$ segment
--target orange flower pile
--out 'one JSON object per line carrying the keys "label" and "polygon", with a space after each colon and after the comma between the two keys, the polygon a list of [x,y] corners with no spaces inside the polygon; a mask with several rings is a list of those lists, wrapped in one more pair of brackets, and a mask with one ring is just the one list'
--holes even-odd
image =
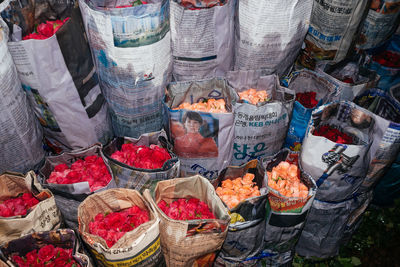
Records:
{"label": "orange flower pile", "polygon": [[298,197],[303,198],[307,197],[308,193],[308,188],[301,182],[299,178],[300,174],[298,167],[296,165],[285,162],[280,162],[278,166],[274,167],[271,172],[267,172],[268,178],[268,186],[276,190],[282,195],[289,197]]}
{"label": "orange flower pile", "polygon": [[251,88],[245,91],[237,93],[242,101],[243,100],[250,103],[254,105],[267,101],[268,101],[268,94],[266,90],[262,90],[258,91],[255,89]]}
{"label": "orange flower pile", "polygon": [[222,187],[217,187],[216,192],[223,202],[227,205],[229,209],[236,207],[240,202],[246,199],[251,197],[260,196],[260,192],[258,188],[253,181],[254,177],[254,174],[248,173],[243,176],[243,178],[239,177],[233,180],[229,179],[222,181]]}
{"label": "orange flower pile", "polygon": [[176,108],[174,108],[174,110],[183,109],[206,112],[217,113],[222,113],[227,112],[226,108],[225,107],[225,101],[224,99],[220,99],[216,100],[211,98],[212,99],[205,100],[201,102],[192,104],[185,102],[181,104]]}

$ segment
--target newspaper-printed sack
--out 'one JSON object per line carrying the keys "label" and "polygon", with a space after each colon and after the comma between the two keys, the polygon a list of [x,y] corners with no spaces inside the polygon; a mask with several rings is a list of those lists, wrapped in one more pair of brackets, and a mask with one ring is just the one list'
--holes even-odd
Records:
{"label": "newspaper-printed sack", "polygon": [[[374,119],[371,113],[353,103],[343,101],[322,106],[313,112],[311,120],[309,124],[300,155],[301,164],[305,171],[311,175],[315,180],[318,188],[316,199],[327,201],[342,201],[352,196],[359,188],[363,182],[366,175],[370,161],[370,157],[369,150],[374,138]],[[324,136],[318,136],[313,134],[326,126],[336,129],[350,137],[351,141],[342,142],[338,143],[330,140]]]}
{"label": "newspaper-printed sack", "polygon": [[284,83],[287,87],[296,93],[315,92],[318,103],[314,108],[306,108],[297,100],[294,102],[292,115],[289,127],[285,141],[284,147],[289,148],[294,151],[299,151],[301,147],[312,112],[319,106],[324,103],[328,102],[332,95],[336,94],[337,89],[337,85],[329,80],[323,75],[313,71],[304,69],[300,71],[292,73]]}
{"label": "newspaper-printed sack", "polygon": [[[117,1],[93,0],[79,0],[79,3],[96,66],[99,75],[101,88],[109,105],[114,133],[117,137],[139,137],[141,134],[160,130],[162,126],[162,101],[166,84],[170,81],[172,63],[170,42],[169,11],[169,0],[156,0],[130,7],[122,8],[115,8]],[[117,5],[133,5],[130,0],[120,0]]]}
{"label": "newspaper-printed sack", "polygon": [[[147,201],[151,204],[158,214],[160,218],[160,231],[162,248],[165,258],[167,266],[175,267],[182,266],[211,266],[215,258],[215,254],[221,247],[226,237],[230,218],[227,209],[216,193],[211,183],[205,178],[199,175],[185,178],[178,178],[159,182],[152,194],[147,188],[143,194]],[[203,219],[183,221],[174,220],[169,217],[156,205],[163,199],[168,205],[173,201],[180,198],[197,198],[207,204],[216,219]]]}
{"label": "newspaper-printed sack", "polygon": [[[217,178],[220,171],[229,165],[232,157],[233,147],[234,123],[234,116],[232,110],[231,103],[234,98],[234,92],[228,85],[225,79],[217,77],[217,78],[195,81],[170,83],[167,89],[166,104],[169,121],[169,125],[167,125],[171,139],[174,144],[174,151],[181,161],[181,175],[182,177],[198,173],[209,179],[213,179]],[[198,111],[193,111],[185,109],[176,109],[179,105],[185,102],[191,104],[210,100],[208,99],[224,99],[227,112],[222,113],[218,113]]]}
{"label": "newspaper-printed sack", "polygon": [[[160,220],[153,209],[136,190],[119,188],[117,189],[111,189],[94,194],[85,199],[79,206],[78,211],[79,231],[84,241],[88,246],[96,261],[99,266],[163,266],[164,260],[161,250],[159,224]],[[126,232],[110,249],[105,240],[99,236],[90,234],[89,229],[89,223],[100,213],[105,214],[122,210],[135,205],[149,213],[149,221],[142,224],[131,231]]]}
{"label": "newspaper-printed sack", "polygon": [[315,199],[311,208],[304,227],[296,247],[296,253],[300,255],[308,258],[312,257],[323,258],[333,257],[338,255],[341,244],[342,246],[346,230],[353,225],[360,214],[357,214],[357,211],[361,211],[365,200],[365,196],[356,196],[341,202],[326,202]]}
{"label": "newspaper-printed sack", "polygon": [[47,231],[59,228],[61,224],[62,220],[60,212],[56,205],[55,199],[52,193],[48,190],[41,187],[34,172],[32,170],[26,174],[25,178],[22,174],[14,173],[5,173],[0,176],[0,201],[13,197],[17,197],[21,194],[31,192],[39,202],[32,209],[28,210],[28,215],[8,217],[0,217],[0,244],[33,232],[43,231]]}
{"label": "newspaper-printed sack", "polygon": [[0,93],[0,138],[2,141],[0,147],[2,152],[0,158],[0,173],[8,171],[26,172],[30,170],[35,169],[39,166],[44,157],[44,151],[42,147],[42,130],[37,120],[33,114],[33,111],[22,89],[18,78],[16,69],[7,47],[8,35],[8,27],[0,17],[0,78],[1,82]]}
{"label": "newspaper-printed sack", "polygon": [[288,1],[283,4],[280,0],[259,1],[259,0],[242,0],[238,1],[237,16],[235,23],[235,64],[234,69],[239,70],[264,69],[267,74],[275,73],[279,76],[286,75],[293,64],[302,44],[308,29],[312,6],[312,0],[300,0]]}
{"label": "newspaper-printed sack", "polygon": [[[290,257],[303,228],[310,209],[314,200],[317,188],[312,177],[303,170],[299,164],[299,158],[298,153],[289,152],[289,149],[283,149],[274,156],[265,160],[263,164],[266,166],[266,178],[264,180],[269,191],[268,196],[265,231],[264,238],[264,254],[271,254],[271,258],[265,260],[275,262],[277,264]],[[309,193],[304,197],[291,197],[281,194],[281,192],[269,186],[268,180],[273,178],[268,176],[268,172],[272,171],[273,168],[283,161],[285,161],[298,166],[298,171],[300,180],[307,188]]]}
{"label": "newspaper-printed sack", "polygon": [[235,207],[229,210],[230,218],[230,222],[227,235],[223,245],[219,253],[214,266],[247,266],[257,264],[257,260],[252,258],[258,257],[262,249],[265,226],[266,211],[265,207],[267,200],[267,192],[266,188],[263,189],[264,170],[261,164],[258,160],[253,160],[241,166],[230,166],[223,170],[217,179],[213,182],[214,188],[220,187],[223,181],[228,179],[233,180],[239,177],[243,177],[245,174],[250,173],[255,175],[254,180],[260,191],[261,195],[249,198],[242,201]]}
{"label": "newspaper-printed sack", "polygon": [[348,53],[352,52],[352,47],[357,36],[357,31],[367,8],[368,0],[348,0],[344,1],[328,0],[313,0],[313,3],[310,26],[305,39],[305,47],[299,55],[298,62],[305,67],[311,69],[315,68],[316,61],[325,60],[330,60],[337,62],[344,60]]}
{"label": "newspaper-printed sack", "polygon": [[400,84],[400,34],[398,35],[394,35],[388,45],[383,48],[378,50],[375,55],[369,57],[369,61],[367,64],[368,68],[376,72],[380,77],[380,79],[376,87],[388,91],[392,87]]}
{"label": "newspaper-printed sack", "polygon": [[[172,154],[172,145],[166,140],[167,136],[164,130],[161,131],[144,134],[137,139],[125,137],[126,138],[117,138],[103,148],[103,153],[110,166],[113,173],[115,182],[119,188],[129,188],[138,190],[142,192],[147,188],[154,188],[157,182],[159,181],[178,177],[180,169],[180,162],[176,155]],[[168,150],[171,156],[171,159],[167,160],[160,169],[147,170],[133,167],[123,163],[111,157],[113,153],[121,149],[122,144],[125,144],[130,143],[140,146],[150,146],[151,144],[155,144]]]}
{"label": "newspaper-printed sack", "polygon": [[367,173],[364,181],[360,189],[362,192],[370,190],[379,180],[387,170],[395,159],[400,149],[400,86],[392,89],[391,95],[384,91],[377,89],[371,89],[365,92],[354,99],[354,102],[360,106],[374,113],[373,115],[375,121],[374,136],[370,151],[370,160]]}
{"label": "newspaper-printed sack", "polygon": [[329,80],[338,85],[337,92],[330,100],[342,100],[351,101],[360,93],[369,88],[375,87],[378,82],[380,77],[373,71],[369,70],[358,63],[353,61],[346,60],[335,64],[333,64],[326,61],[322,61],[317,63],[316,70],[317,72],[326,74]]}
{"label": "newspaper-printed sack", "polygon": [[262,76],[260,71],[233,71],[227,73],[228,84],[233,87],[236,92],[239,93],[252,88],[258,90],[266,90],[268,97],[264,102],[255,105],[242,100],[237,96],[233,103],[234,113],[234,125],[235,131],[234,135],[232,165],[239,165],[256,158],[260,159],[277,153],[282,147],[288,127],[295,97],[294,91],[288,89],[280,86],[277,75]]}
{"label": "newspaper-printed sack", "polygon": [[15,255],[22,257],[26,256],[26,254],[34,250],[38,251],[42,248],[48,245],[52,245],[55,247],[59,247],[65,249],[72,249],[72,255],[75,261],[82,267],[90,267],[94,265],[92,265],[88,256],[84,254],[83,249],[80,243],[80,240],[74,230],[70,229],[60,229],[56,230],[50,231],[45,231],[33,233],[11,241],[3,245],[0,249],[5,261],[11,266],[20,266],[11,258]]}
{"label": "newspaper-printed sack", "polygon": [[374,48],[379,46],[389,38],[396,30],[400,22],[399,15],[400,17],[400,0],[373,0],[371,2],[367,17],[363,22],[361,28],[361,33],[358,39],[357,44],[358,49],[369,49]]}
{"label": "newspaper-printed sack", "polygon": [[191,8],[184,7],[183,3],[179,4],[180,0],[171,0],[170,5],[171,41],[173,60],[173,76],[176,81],[190,80],[194,80],[219,76],[224,76],[226,72],[233,68],[234,18],[236,0],[224,0],[218,5],[212,7],[202,8],[201,7]]}
{"label": "newspaper-printed sack", "polygon": [[[78,224],[77,212],[79,204],[89,195],[93,193],[90,189],[88,181],[69,184],[56,184],[47,182],[55,166],[62,164],[66,164],[69,166],[80,158],[82,160],[88,156],[96,155],[104,158],[102,154],[102,147],[100,144],[96,144],[88,148],[63,153],[59,155],[46,157],[44,166],[39,170],[42,185],[46,188],[50,189],[54,194],[57,204],[63,216],[67,226],[71,228],[77,228]],[[95,191],[96,192],[111,188],[117,187],[112,176],[110,181],[106,186]],[[109,172],[112,175],[111,169],[105,160],[105,163]]]}
{"label": "newspaper-printed sack", "polygon": [[[98,84],[98,79],[92,59],[90,49],[82,22],[80,11],[73,1],[65,0],[46,0],[41,2],[23,1],[10,1],[10,7],[1,14],[7,21],[12,30],[10,42],[8,43],[9,49],[15,63],[22,85],[39,120],[43,127],[46,140],[58,152],[62,149],[70,150],[87,147],[97,142],[106,143],[111,136],[111,129],[106,102]],[[47,20],[63,19],[70,18],[57,31],[53,36],[43,40],[30,39],[22,40],[24,36],[33,32],[36,25]]]}

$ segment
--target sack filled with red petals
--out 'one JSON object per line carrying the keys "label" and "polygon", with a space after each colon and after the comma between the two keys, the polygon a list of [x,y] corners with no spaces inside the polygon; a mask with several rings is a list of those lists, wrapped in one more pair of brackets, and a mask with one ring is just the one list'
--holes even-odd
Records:
{"label": "sack filled with red petals", "polygon": [[116,187],[109,165],[103,159],[101,144],[96,144],[88,148],[63,153],[57,156],[50,156],[46,158],[44,166],[40,170],[43,186],[51,190],[55,195],[57,203],[61,211],[68,226],[73,227],[77,227],[77,210],[78,206],[86,197],[94,192]]}
{"label": "sack filled with red petals", "polygon": [[159,228],[159,220],[157,215],[140,194],[137,190],[119,188],[107,190],[93,194],[84,200],[78,208],[79,228],[80,233],[83,239],[96,259],[99,266],[105,266],[121,264],[127,266],[133,266],[137,264],[141,266],[162,266],[163,260],[160,243]]}
{"label": "sack filled with red petals", "polygon": [[189,177],[172,179],[158,182],[153,193],[146,188],[143,195],[152,206],[160,218],[160,232],[162,248],[167,266],[190,266],[198,264],[198,266],[211,266],[216,256],[216,252],[220,249],[226,237],[228,226],[230,219],[227,209],[215,192],[214,188],[208,180],[200,175]]}
{"label": "sack filled with red petals", "polygon": [[172,153],[172,145],[168,142],[166,132],[163,130],[141,135],[138,139],[126,137],[122,138],[117,138],[104,147],[103,152],[107,161],[111,168],[117,184],[121,188],[130,188],[142,191],[146,188],[153,188],[158,181],[177,177],[179,174],[180,162],[176,155]]}
{"label": "sack filled with red petals", "polygon": [[38,181],[34,172],[30,171],[25,175],[14,173],[5,173],[0,176],[0,244],[20,237],[31,232],[52,230],[60,227],[62,219],[59,209],[57,208],[55,199],[51,191],[42,188]]}

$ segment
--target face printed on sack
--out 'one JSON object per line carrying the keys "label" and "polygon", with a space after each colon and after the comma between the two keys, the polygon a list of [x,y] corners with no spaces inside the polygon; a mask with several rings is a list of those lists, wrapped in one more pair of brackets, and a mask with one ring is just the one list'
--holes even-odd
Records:
{"label": "face printed on sack", "polygon": [[187,133],[197,133],[199,130],[201,125],[200,122],[196,121],[197,120],[192,120],[188,118],[187,118],[184,125],[185,125],[185,127],[187,131]]}

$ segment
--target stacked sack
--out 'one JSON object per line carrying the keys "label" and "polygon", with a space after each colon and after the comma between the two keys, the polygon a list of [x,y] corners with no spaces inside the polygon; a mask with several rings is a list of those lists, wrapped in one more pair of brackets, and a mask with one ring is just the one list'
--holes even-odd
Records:
{"label": "stacked sack", "polygon": [[[306,134],[300,156],[300,161],[303,168],[315,178],[318,188],[317,193],[304,228],[295,251],[300,255],[308,257],[313,256],[323,258],[337,255],[339,248],[348,229],[353,227],[373,196],[368,192],[363,193],[359,192],[367,173],[371,158],[371,150],[374,145],[375,129],[377,123],[371,113],[352,103],[341,101],[322,106],[313,112]],[[353,218],[354,211],[361,209],[357,217]]]}
{"label": "stacked sack", "polygon": [[181,162],[181,176],[185,176],[198,173],[209,179],[214,179],[218,177],[219,172],[229,165],[232,157],[234,128],[234,116],[231,103],[234,98],[234,92],[225,79],[216,77],[218,78],[187,82],[177,82],[169,84],[165,104],[168,116],[167,128],[174,147],[174,152],[179,158]]}
{"label": "stacked sack", "polygon": [[105,143],[109,140],[112,134],[110,126],[106,102],[98,84],[98,78],[85,32],[80,11],[73,1],[61,1],[50,0],[42,2],[26,2],[22,4],[12,0],[9,7],[1,13],[7,22],[11,32],[8,45],[19,75],[24,90],[28,97],[36,115],[43,128],[46,143],[58,153],[62,150],[85,148],[97,142]]}
{"label": "stacked sack", "polygon": [[163,130],[142,135],[137,139],[128,137],[115,139],[103,148],[103,153],[113,173],[116,183],[119,188],[130,188],[142,191],[147,188],[154,188],[156,183],[161,180],[165,180],[178,177],[180,169],[180,161],[173,152],[172,145],[168,142],[166,132]]}
{"label": "stacked sack", "polygon": [[37,179],[35,174],[31,171],[24,176],[16,173],[5,173],[0,176],[0,199],[1,203],[0,226],[0,244],[7,242],[33,232],[43,231],[47,231],[60,228],[62,224],[62,219],[53,194],[48,190],[42,188]]}
{"label": "stacked sack", "polygon": [[227,77],[228,83],[236,92],[235,98],[232,104],[234,111],[234,126],[233,155],[231,163],[234,165],[240,165],[254,159],[261,159],[275,154],[280,150],[284,141],[289,124],[292,109],[295,96],[293,91],[280,85],[276,75],[264,75],[260,71],[234,71],[228,72]]}

